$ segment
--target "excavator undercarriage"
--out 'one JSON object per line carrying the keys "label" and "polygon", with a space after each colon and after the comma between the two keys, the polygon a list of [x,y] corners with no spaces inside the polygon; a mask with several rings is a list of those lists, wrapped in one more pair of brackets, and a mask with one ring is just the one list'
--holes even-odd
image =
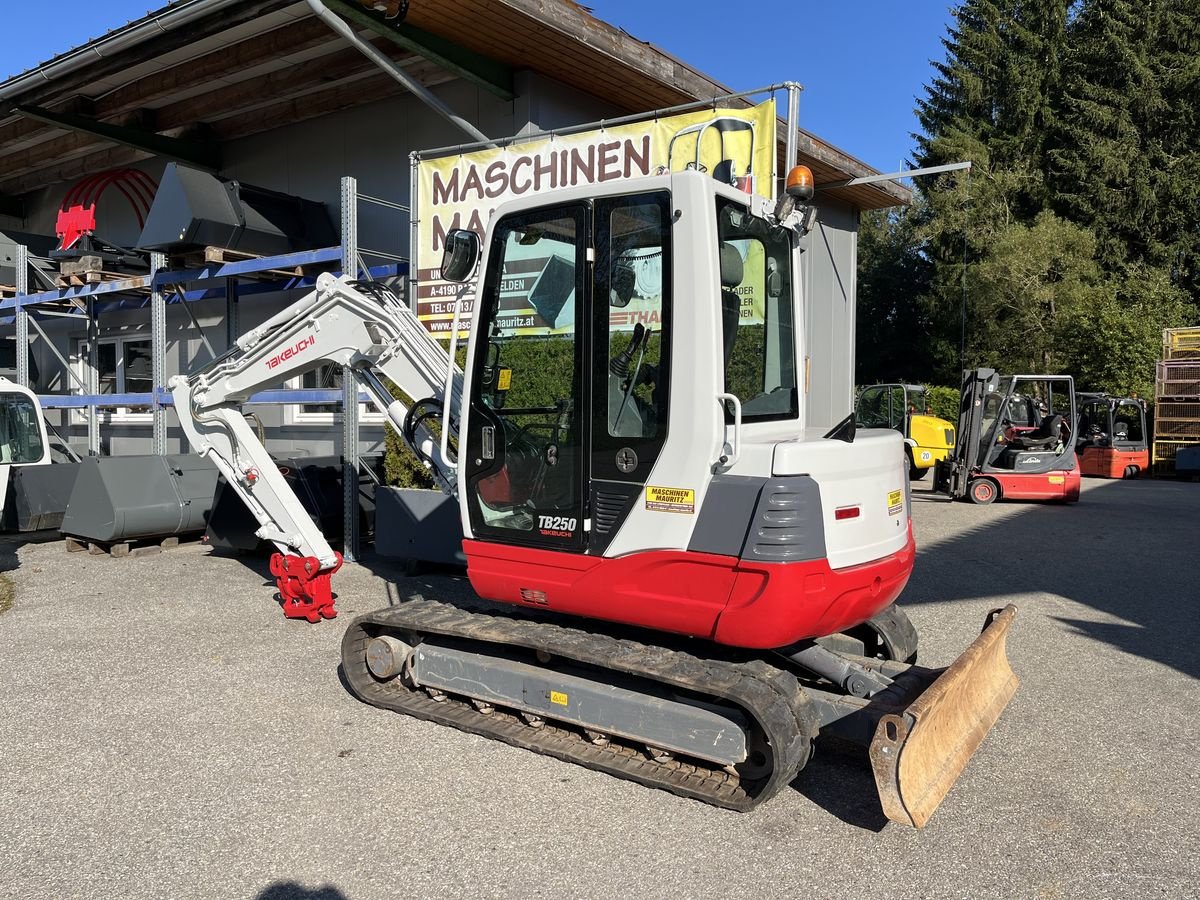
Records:
{"label": "excavator undercarriage", "polygon": [[[704,642],[638,640],[648,634],[630,629],[584,628],[549,615],[498,607],[462,608],[434,601],[414,601],[355,618],[342,641],[342,670],[352,691],[366,703],[491,738],[721,807],[746,811],[779,792],[804,768],[821,733],[867,748],[887,818],[920,828],[926,822],[1015,691],[1017,683],[1003,651],[1015,607],[993,612],[976,642],[949,669],[928,669],[909,662],[855,655],[812,642],[777,653],[741,651]],[[894,605],[869,623],[881,647],[909,647],[915,632]],[[851,674],[835,682],[794,660],[812,658],[812,649],[836,659]]]}

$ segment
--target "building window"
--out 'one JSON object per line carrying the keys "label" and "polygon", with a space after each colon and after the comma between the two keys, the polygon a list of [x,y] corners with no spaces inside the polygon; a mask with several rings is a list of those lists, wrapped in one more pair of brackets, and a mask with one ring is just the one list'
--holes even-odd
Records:
{"label": "building window", "polygon": [[[290,387],[298,389],[341,390],[343,382],[341,365],[327,363],[291,381]],[[328,425],[340,420],[340,406],[327,404],[302,404],[297,406],[290,406],[290,421],[294,424],[313,424]],[[385,422],[385,417],[378,413],[370,404],[359,404],[359,421],[364,424],[381,423]]]}
{"label": "building window", "polygon": [[[153,389],[151,342],[149,338],[103,338],[97,343],[97,381],[99,394],[151,393]],[[101,412],[107,421],[139,423],[153,421],[149,405],[133,407],[102,407]],[[88,369],[88,350],[86,341],[80,341],[77,346],[76,361],[78,372],[85,382]]]}

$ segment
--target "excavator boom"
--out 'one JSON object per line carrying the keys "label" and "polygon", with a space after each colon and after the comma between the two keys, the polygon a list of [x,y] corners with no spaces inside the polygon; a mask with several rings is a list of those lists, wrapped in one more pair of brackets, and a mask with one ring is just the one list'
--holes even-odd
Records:
{"label": "excavator boom", "polygon": [[239,339],[231,350],[195,374],[172,378],[171,389],[182,427],[196,453],[211,459],[259,523],[258,538],[274,543],[279,551],[271,560],[286,615],[313,621],[336,616],[329,579],[342,562],[277,469],[271,457],[241,413],[241,406],[251,394],[330,363],[346,366],[372,404],[423,459],[435,482],[449,494],[455,491],[454,466],[444,455],[427,417],[410,421],[410,407],[393,395],[376,371],[410,397],[434,399],[440,407],[448,390],[452,407],[457,408],[463,376],[406,305],[379,283],[355,283],[323,273],[313,291]]}

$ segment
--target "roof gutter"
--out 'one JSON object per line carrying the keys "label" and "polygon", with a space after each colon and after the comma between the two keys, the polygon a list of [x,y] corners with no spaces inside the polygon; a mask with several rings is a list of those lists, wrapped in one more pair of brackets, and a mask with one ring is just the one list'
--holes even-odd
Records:
{"label": "roof gutter", "polygon": [[36,85],[52,81],[73,72],[102,58],[110,56],[137,45],[156,35],[187,26],[201,17],[210,15],[237,4],[243,0],[184,0],[178,3],[114,33],[89,43],[36,68],[0,84],[0,102],[16,96]]}
{"label": "roof gutter", "polygon": [[307,0],[307,4],[316,16],[369,59],[380,69],[398,82],[438,114],[476,140],[491,146],[491,140],[471,123],[457,114],[430,91],[371,45],[360,38],[348,24],[334,13],[319,0]]}

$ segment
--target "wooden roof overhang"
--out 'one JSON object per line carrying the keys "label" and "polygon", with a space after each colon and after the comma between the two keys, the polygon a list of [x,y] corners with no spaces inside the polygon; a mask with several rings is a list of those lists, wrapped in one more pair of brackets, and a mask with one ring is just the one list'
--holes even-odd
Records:
{"label": "wooden roof overhang", "polygon": [[[405,89],[315,17],[307,3],[293,0],[181,0],[0,84],[0,212],[21,216],[22,194],[158,155],[219,170],[224,143],[403,93]],[[530,69],[592,95],[627,114],[660,109],[731,92],[697,69],[599,19],[571,0],[412,0],[404,21],[387,20],[362,0],[324,0],[360,34],[424,87],[464,78],[502,98],[513,97],[512,76],[516,70]],[[874,174],[874,170],[803,130],[798,141],[800,160],[812,168],[818,185]],[[829,190],[829,194],[864,210],[909,203],[910,191],[891,182]],[[187,13],[187,23],[172,30],[171,21]]]}

